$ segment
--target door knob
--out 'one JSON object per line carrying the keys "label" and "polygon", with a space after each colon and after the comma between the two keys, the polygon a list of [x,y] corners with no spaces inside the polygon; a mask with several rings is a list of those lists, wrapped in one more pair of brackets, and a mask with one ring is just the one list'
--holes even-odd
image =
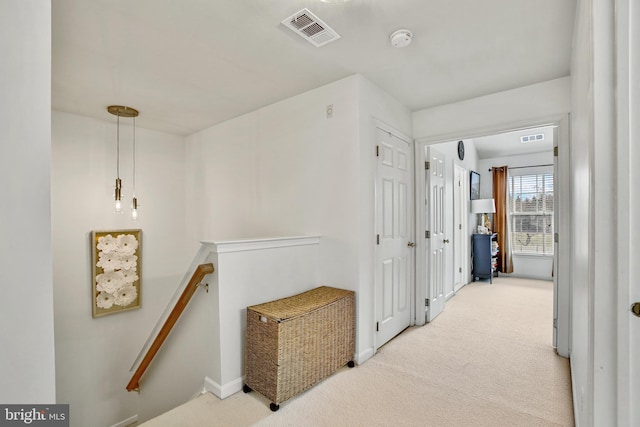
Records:
{"label": "door knob", "polygon": [[636,316],[640,317],[640,302],[636,302],[631,306],[631,310]]}
{"label": "door knob", "polygon": [[449,240],[448,239],[444,239],[443,242],[444,243],[449,243]]}
{"label": "door knob", "polygon": [[416,246],[415,242],[408,242],[407,246],[410,247],[414,247]]}

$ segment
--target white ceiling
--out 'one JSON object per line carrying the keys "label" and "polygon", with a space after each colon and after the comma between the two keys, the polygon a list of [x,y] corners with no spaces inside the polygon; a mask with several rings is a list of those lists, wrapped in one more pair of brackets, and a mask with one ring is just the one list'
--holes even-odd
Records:
{"label": "white ceiling", "polygon": [[[549,80],[569,75],[571,41],[576,0],[352,0],[346,3],[330,4],[315,0],[56,0],[52,2],[53,16],[52,107],[57,110],[108,120],[107,106],[113,104],[127,105],[141,110],[138,126],[185,135],[355,73],[360,73],[399,100],[413,111]],[[284,27],[279,22],[303,8],[308,8],[343,37],[318,49]],[[412,45],[399,49],[390,47],[388,36],[399,28],[409,28],[414,34]]]}
{"label": "white ceiling", "polygon": [[[553,150],[554,136],[554,126],[541,127],[514,131],[484,137],[472,138],[479,157],[477,158],[482,159],[547,152]],[[539,134],[544,135],[544,139],[526,143],[522,143],[520,138],[523,136],[537,135]]]}

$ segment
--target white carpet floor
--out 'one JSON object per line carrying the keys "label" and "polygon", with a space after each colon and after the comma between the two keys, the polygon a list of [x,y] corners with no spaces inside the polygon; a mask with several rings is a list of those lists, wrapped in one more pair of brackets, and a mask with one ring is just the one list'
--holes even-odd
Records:
{"label": "white carpet floor", "polygon": [[375,356],[363,364],[352,369],[344,368],[304,393],[280,404],[280,411],[270,412],[268,400],[256,392],[245,394],[240,392],[222,401],[211,394],[205,394],[159,417],[144,423],[146,427],[256,426],[486,426],[573,426],[573,413],[569,361],[556,355],[552,345],[552,282],[501,277],[494,279],[494,283],[478,282],[466,286],[454,297],[447,302],[445,311],[433,322],[425,326],[410,328],[380,349]]}

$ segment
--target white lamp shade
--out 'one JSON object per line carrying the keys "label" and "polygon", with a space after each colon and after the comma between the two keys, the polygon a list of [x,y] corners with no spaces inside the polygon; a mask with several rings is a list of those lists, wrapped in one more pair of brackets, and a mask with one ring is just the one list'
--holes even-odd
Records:
{"label": "white lamp shade", "polygon": [[494,199],[493,198],[489,199],[477,199],[471,201],[471,207],[472,213],[494,213],[496,212]]}

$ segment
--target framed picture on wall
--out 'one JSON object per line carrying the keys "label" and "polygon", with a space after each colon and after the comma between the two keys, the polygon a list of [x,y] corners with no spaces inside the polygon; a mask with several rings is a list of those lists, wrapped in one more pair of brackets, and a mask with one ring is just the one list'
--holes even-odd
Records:
{"label": "framed picture on wall", "polygon": [[474,171],[470,171],[470,200],[476,200],[480,198],[480,174]]}
{"label": "framed picture on wall", "polygon": [[92,314],[94,318],[123,311],[140,308],[141,304],[141,230],[94,231],[91,232],[92,268]]}

